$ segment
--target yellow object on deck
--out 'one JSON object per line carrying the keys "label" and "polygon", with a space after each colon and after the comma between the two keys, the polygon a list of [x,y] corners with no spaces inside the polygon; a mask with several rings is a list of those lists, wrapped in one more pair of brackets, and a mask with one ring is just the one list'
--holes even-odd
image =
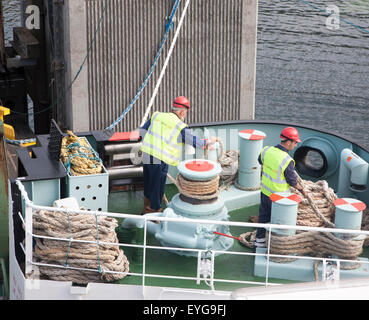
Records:
{"label": "yellow object on deck", "polygon": [[15,140],[15,132],[13,127],[4,123],[4,116],[10,114],[10,109],[2,106],[0,106],[0,118],[4,126],[4,133],[6,138],[7,143],[9,143],[21,146],[21,147],[25,147],[29,146],[34,145],[36,144],[36,140],[32,138],[32,139]]}
{"label": "yellow object on deck", "polygon": [[0,118],[4,125],[4,129],[5,137],[9,139],[14,140],[15,139],[15,135],[14,128],[11,126],[4,123],[4,116],[10,114],[10,109],[2,106],[0,106]]}

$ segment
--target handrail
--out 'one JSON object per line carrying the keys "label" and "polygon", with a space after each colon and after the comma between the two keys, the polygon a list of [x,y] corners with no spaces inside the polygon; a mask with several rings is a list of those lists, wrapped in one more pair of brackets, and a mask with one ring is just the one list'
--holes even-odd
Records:
{"label": "handrail", "polygon": [[[146,236],[148,231],[147,226],[147,221],[155,220],[166,221],[173,221],[187,223],[194,223],[194,219],[184,218],[174,218],[155,216],[139,216],[131,214],[102,212],[103,211],[72,210],[74,212],[82,214],[98,215],[119,218],[131,218],[144,220],[144,237],[142,245],[138,244],[113,243],[101,241],[94,241],[44,236],[38,235],[33,233],[32,224],[32,210],[45,210],[63,212],[68,213],[70,209],[52,207],[35,205],[28,197],[28,195],[20,179],[16,179],[16,184],[21,192],[21,196],[24,200],[26,206],[25,211],[25,218],[19,213],[22,223],[25,229],[25,240],[26,248],[24,249],[26,258],[26,275],[31,272],[34,265],[45,266],[60,268],[100,272],[98,269],[81,268],[41,263],[33,261],[33,238],[49,239],[62,241],[86,243],[112,245],[123,247],[135,247],[143,249],[143,266],[142,273],[122,272],[103,270],[106,273],[142,276],[142,293],[145,298],[145,277],[192,280],[198,281],[199,277],[173,276],[146,273],[146,250],[149,249],[197,252],[201,258],[201,253],[210,252],[206,249],[158,246],[148,245]],[[334,258],[303,256],[270,254],[270,242],[269,240],[266,253],[258,253],[234,251],[211,250],[212,260],[212,268],[214,268],[214,258],[217,253],[223,254],[263,256],[267,257],[267,266],[265,280],[264,282],[252,281],[246,281],[223,279],[216,279],[211,276],[210,283],[211,291],[215,293],[214,286],[214,282],[224,282],[270,286],[279,284],[273,283],[269,283],[269,261],[270,257],[277,257],[326,261],[336,261],[339,267],[341,262],[369,264],[369,261],[355,260],[350,260]],[[294,226],[245,222],[227,221],[218,221],[202,219],[196,219],[196,223],[203,224],[215,224],[231,226],[252,227],[262,227],[268,230],[270,237],[271,233],[271,229],[289,229],[310,231],[343,233],[369,236],[369,231],[314,227]]]}

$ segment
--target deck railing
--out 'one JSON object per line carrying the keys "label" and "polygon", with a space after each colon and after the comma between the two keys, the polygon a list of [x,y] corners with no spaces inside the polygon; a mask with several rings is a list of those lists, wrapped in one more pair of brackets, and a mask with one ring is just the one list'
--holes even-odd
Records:
{"label": "deck railing", "polygon": [[[209,287],[209,292],[218,295],[230,294],[224,291],[216,291],[214,285],[216,282],[244,284],[245,285],[259,285],[264,286],[279,285],[270,281],[269,272],[270,258],[274,257],[298,259],[306,259],[323,262],[322,280],[325,281],[325,267],[328,260],[337,263],[338,273],[342,262],[369,264],[369,261],[361,260],[347,260],[335,258],[314,257],[310,256],[282,255],[274,254],[270,253],[270,242],[269,242],[265,253],[242,252],[229,250],[225,251],[217,250],[210,250],[178,247],[174,247],[154,246],[147,244],[147,221],[174,221],[184,223],[193,223],[195,219],[162,217],[158,216],[137,215],[96,211],[79,210],[36,205],[28,197],[28,195],[21,181],[17,179],[16,183],[21,193],[22,200],[24,205],[24,213],[18,213],[25,230],[25,248],[21,243],[21,246],[25,254],[25,272],[26,276],[32,273],[34,266],[42,266],[98,272],[102,272],[96,269],[80,268],[69,266],[40,263],[33,260],[33,244],[34,238],[57,240],[61,241],[87,243],[99,245],[103,244],[114,246],[138,248],[142,248],[143,252],[143,268],[141,273],[126,272],[121,274],[142,277],[142,288],[143,296],[145,296],[146,278],[150,277],[157,278],[192,280],[198,284],[204,280]],[[91,241],[66,238],[61,238],[37,235],[33,233],[32,218],[34,210],[45,210],[63,212],[67,214],[71,212],[82,214],[98,216],[106,216],[116,218],[131,218],[143,220],[143,244],[114,243],[99,241]],[[264,281],[246,281],[214,278],[214,266],[215,258],[216,254],[255,256],[266,256],[266,275]],[[146,255],[147,249],[174,251],[186,251],[197,252],[198,261],[197,272],[197,277],[192,277],[152,274],[146,273]],[[195,222],[200,224],[224,225],[229,226],[255,228],[261,227],[266,229],[269,235],[270,240],[272,229],[290,229],[304,231],[310,231],[349,234],[369,236],[369,231],[359,230],[351,230],[331,228],[296,226],[228,221],[220,221],[200,219],[196,219]],[[201,276],[201,261],[202,254],[206,254],[210,255],[210,266],[208,266],[209,273],[206,278]],[[167,291],[185,291],[188,289],[170,288],[166,288]],[[104,270],[105,273],[121,273],[114,271]]]}

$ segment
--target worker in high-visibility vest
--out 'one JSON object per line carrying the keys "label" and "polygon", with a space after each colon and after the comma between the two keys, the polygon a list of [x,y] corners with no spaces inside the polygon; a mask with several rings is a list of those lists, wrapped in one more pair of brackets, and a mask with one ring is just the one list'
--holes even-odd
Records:
{"label": "worker in high-visibility vest", "polygon": [[[140,129],[140,135],[143,139],[141,148],[142,152],[144,189],[144,208],[142,214],[162,211],[161,206],[166,184],[168,165],[177,166],[181,160],[182,154],[182,148],[184,143],[189,144],[196,148],[206,149],[209,140],[199,138],[191,134],[187,124],[183,122],[190,107],[188,97],[180,96],[174,99],[171,112],[155,112],[152,116]],[[210,137],[209,143],[213,144],[217,141],[217,137]]]}
{"label": "worker in high-visibility vest", "polygon": [[[298,182],[297,176],[295,172],[295,160],[287,153],[291,151],[301,142],[298,131],[292,127],[288,127],[283,129],[280,135],[281,143],[275,146],[267,146],[263,148],[259,156],[258,160],[262,167],[261,196],[258,219],[258,223],[269,223],[271,218],[271,210],[272,202],[270,198],[270,194],[277,192],[288,192],[291,186],[297,189],[306,197],[306,192]],[[254,244],[254,247],[265,247],[265,234],[266,230],[258,227]]]}

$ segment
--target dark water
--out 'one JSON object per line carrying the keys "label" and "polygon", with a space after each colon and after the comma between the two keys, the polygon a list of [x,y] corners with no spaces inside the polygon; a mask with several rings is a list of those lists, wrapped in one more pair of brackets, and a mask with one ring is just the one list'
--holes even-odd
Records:
{"label": "dark water", "polygon": [[[358,141],[369,149],[369,34],[341,21],[337,30],[329,30],[326,25],[327,16],[312,5],[324,10],[330,5],[338,6],[340,18],[359,26],[369,31],[369,0],[335,0],[331,1],[315,0],[308,1],[312,6],[308,5],[301,0],[278,1],[274,0],[259,0],[259,16],[256,88],[256,118],[294,122],[330,130],[347,136]],[[3,1],[5,20],[5,30],[7,41],[12,40],[12,27],[20,25],[19,8],[19,0]]]}
{"label": "dark water", "polygon": [[[360,142],[369,149],[369,34],[341,21],[338,30],[331,30],[326,27],[326,15],[299,0],[281,1],[259,0],[259,19],[256,88],[256,118],[289,121],[326,129],[345,135]],[[326,8],[328,4],[334,4],[339,8],[340,18],[358,25],[369,31],[369,1],[331,1],[311,0],[310,3],[322,9]]]}
{"label": "dark water", "polygon": [[13,30],[12,32],[13,27],[21,26],[20,7],[20,1],[16,0],[6,0],[4,1],[3,2],[3,12],[4,24],[5,44],[6,46],[10,46],[10,41],[12,41],[13,37]]}

